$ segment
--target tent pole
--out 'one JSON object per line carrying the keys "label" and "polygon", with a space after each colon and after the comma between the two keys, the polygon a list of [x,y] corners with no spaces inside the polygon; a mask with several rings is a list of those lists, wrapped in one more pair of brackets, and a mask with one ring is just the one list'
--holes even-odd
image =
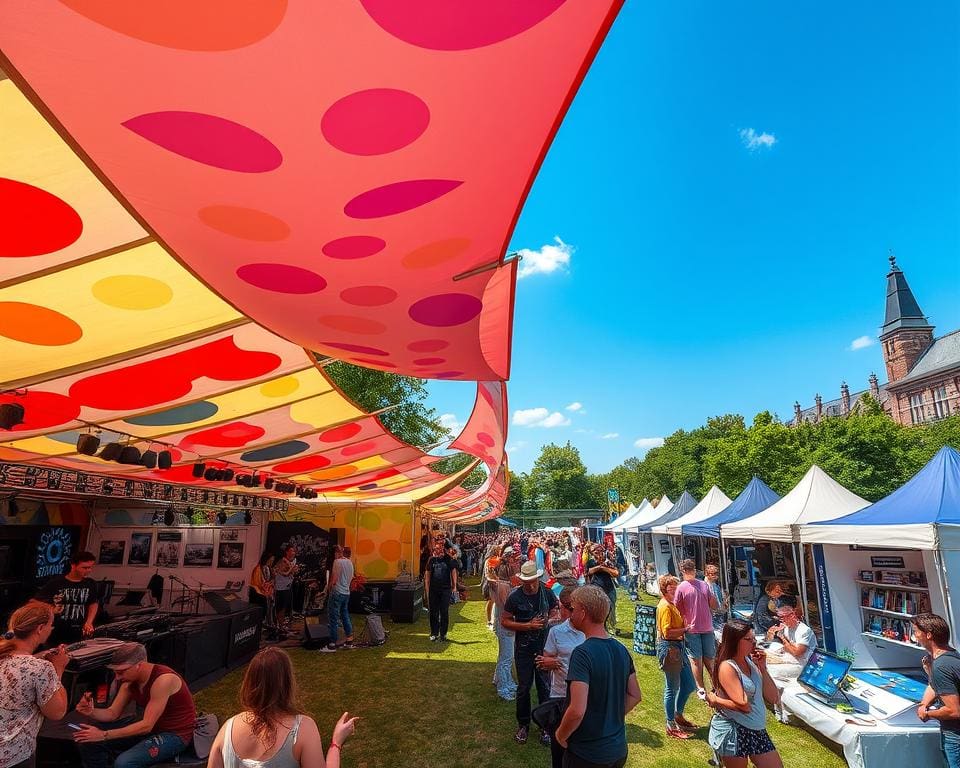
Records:
{"label": "tent pole", "polygon": [[721,585],[724,592],[729,598],[726,612],[727,622],[732,618],[732,610],[733,598],[730,592],[726,558],[725,547],[722,535],[718,532],[720,556],[720,567]]}
{"label": "tent pole", "polygon": [[938,579],[941,595],[946,610],[948,626],[951,631],[951,637],[956,637],[953,630],[953,609],[948,585],[946,583],[946,573],[942,559],[939,538],[938,534],[936,543],[937,545],[933,552],[934,558],[938,573]]}
{"label": "tent pole", "polygon": [[808,612],[808,602],[805,559],[804,545],[797,541],[794,545],[794,554],[795,558],[799,555],[799,574],[801,583],[800,588],[802,600],[803,615],[804,619],[809,619]]}

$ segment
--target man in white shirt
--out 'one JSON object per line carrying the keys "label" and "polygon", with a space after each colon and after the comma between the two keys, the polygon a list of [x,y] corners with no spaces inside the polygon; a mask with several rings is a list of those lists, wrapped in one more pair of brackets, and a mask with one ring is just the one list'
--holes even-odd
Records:
{"label": "man in white shirt", "polygon": [[[771,644],[767,652],[767,669],[770,675],[778,684],[778,689],[782,694],[783,686],[778,683],[792,682],[796,680],[810,656],[817,647],[817,639],[812,629],[801,621],[794,608],[782,605],[777,611],[778,623],[768,629],[766,635]],[[774,706],[774,714],[780,722],[788,723],[789,719],[779,699]]]}
{"label": "man in white shirt", "polygon": [[[349,613],[349,603],[351,583],[355,573],[355,569],[351,559],[352,553],[351,548],[344,546],[341,551],[340,556],[335,558],[327,587],[328,601],[328,625],[330,636],[327,646],[319,649],[324,652],[335,652],[338,647],[351,648],[353,643],[353,628]],[[343,625],[345,639],[342,645],[337,645],[339,624]]]}

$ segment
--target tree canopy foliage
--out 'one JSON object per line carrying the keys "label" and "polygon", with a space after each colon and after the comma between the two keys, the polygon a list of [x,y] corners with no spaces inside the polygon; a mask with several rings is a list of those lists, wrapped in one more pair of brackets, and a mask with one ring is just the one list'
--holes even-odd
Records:
{"label": "tree canopy foliage", "polygon": [[651,449],[643,458],[631,457],[607,473],[588,475],[574,446],[546,445],[532,472],[518,477],[521,488],[511,492],[507,509],[566,508],[606,508],[608,488],[616,488],[622,498],[638,504],[643,497],[653,499],[665,494],[675,500],[685,489],[701,499],[714,483],[732,499],[741,492],[755,473],[781,496],[793,488],[813,463],[818,465],[846,488],[872,502],[884,497],[910,479],[946,443],[960,449],[960,414],[924,426],[904,427],[892,421],[868,396],[859,412],[843,417],[826,418],[819,423],[788,426],[767,412],[757,413],[749,427],[741,415],[730,414],[708,419],[706,424],[690,431],[680,430],[666,438],[662,447]]}

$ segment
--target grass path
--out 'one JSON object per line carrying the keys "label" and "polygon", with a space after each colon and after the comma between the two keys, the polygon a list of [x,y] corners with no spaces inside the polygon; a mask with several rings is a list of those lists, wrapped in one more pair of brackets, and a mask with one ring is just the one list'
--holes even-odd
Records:
{"label": "grass path", "polygon": [[[387,617],[383,623],[391,634],[385,646],[327,654],[295,648],[291,650],[306,711],[317,720],[326,744],[336,720],[344,709],[361,716],[356,734],[343,751],[344,765],[353,768],[395,768],[413,764],[452,768],[549,767],[549,751],[532,739],[521,748],[512,741],[516,726],[513,703],[499,700],[491,683],[497,641],[485,624],[482,602],[472,601],[451,607],[450,643],[429,643],[426,613],[415,625],[393,624]],[[628,718],[629,768],[704,768],[709,756],[705,727],[692,739],[682,743],[666,737],[663,730],[663,679],[654,658],[633,655],[644,699]],[[802,728],[781,725],[768,718],[768,729],[788,768],[804,767],[843,768],[845,760]],[[243,671],[239,669],[196,696],[199,708],[216,713],[222,722],[237,710],[236,699]],[[621,591],[618,614],[622,632],[632,629],[633,605]],[[690,719],[705,726],[709,719],[709,709],[692,697],[686,713]]]}

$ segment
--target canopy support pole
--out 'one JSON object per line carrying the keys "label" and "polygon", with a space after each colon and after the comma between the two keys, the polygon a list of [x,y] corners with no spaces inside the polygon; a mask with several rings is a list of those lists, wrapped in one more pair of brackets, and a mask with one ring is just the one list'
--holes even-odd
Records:
{"label": "canopy support pole", "polygon": [[957,637],[954,632],[953,612],[952,601],[950,595],[949,587],[946,583],[946,574],[940,548],[939,535],[937,535],[936,540],[937,547],[933,551],[934,558],[938,574],[938,579],[941,595],[946,609],[948,626],[951,632],[951,638]]}
{"label": "canopy support pole", "polygon": [[800,589],[802,600],[803,617],[805,620],[809,619],[808,612],[808,601],[804,544],[799,542],[794,542],[794,556],[799,558],[799,565]]}
{"label": "canopy support pole", "polygon": [[725,544],[722,535],[718,533],[720,553],[720,558],[721,582],[724,593],[728,596],[727,607],[725,612],[727,621],[732,618],[732,608],[733,600],[729,583],[727,562],[725,548]]}

